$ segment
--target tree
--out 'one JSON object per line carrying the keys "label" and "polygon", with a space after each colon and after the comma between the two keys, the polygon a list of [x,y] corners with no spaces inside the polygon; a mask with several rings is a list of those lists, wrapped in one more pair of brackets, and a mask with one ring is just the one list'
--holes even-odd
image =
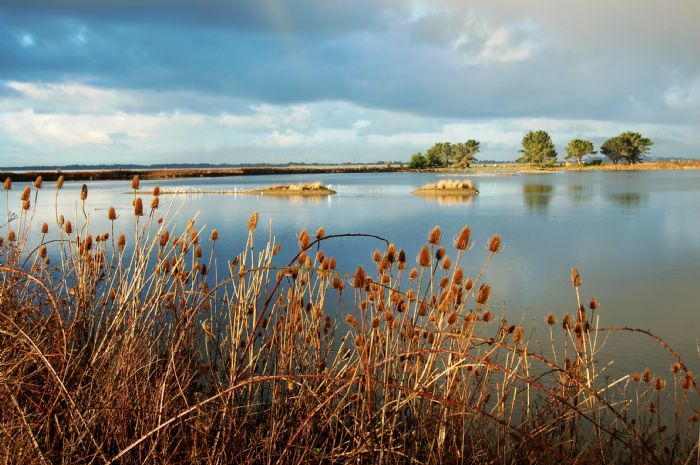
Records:
{"label": "tree", "polygon": [[515,161],[537,166],[550,166],[556,163],[557,155],[555,147],[548,133],[542,130],[528,132],[523,138],[522,141],[523,150],[518,151],[524,155]]}
{"label": "tree", "polygon": [[409,162],[409,168],[414,169],[422,169],[427,167],[427,161],[425,156],[420,152],[415,152],[412,156]]}
{"label": "tree", "polygon": [[635,164],[643,161],[644,156],[649,152],[653,143],[651,139],[642,137],[642,135],[636,132],[626,131],[615,137],[608,139],[601,147],[601,152],[611,160],[615,164],[622,160],[631,164]]}
{"label": "tree", "polygon": [[474,139],[470,139],[463,143],[459,143],[455,145],[457,153],[456,158],[453,163],[459,166],[468,168],[472,162],[476,160],[475,156],[479,151],[480,147],[480,143]]}
{"label": "tree", "polygon": [[427,166],[431,168],[439,168],[448,166],[450,162],[451,148],[451,144],[448,142],[442,142],[438,143],[435,143],[432,147],[427,150],[425,155],[427,162]]}
{"label": "tree", "polygon": [[566,148],[567,155],[564,159],[569,160],[576,161],[577,165],[581,165],[583,162],[583,158],[587,155],[591,155],[597,153],[594,149],[593,143],[591,141],[579,139],[574,139],[569,142]]}

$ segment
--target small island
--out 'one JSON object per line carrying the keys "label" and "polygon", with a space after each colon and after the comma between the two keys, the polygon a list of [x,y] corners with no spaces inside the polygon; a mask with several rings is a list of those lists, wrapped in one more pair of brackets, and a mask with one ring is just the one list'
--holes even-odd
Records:
{"label": "small island", "polygon": [[260,189],[241,191],[238,193],[251,194],[256,194],[280,196],[328,196],[336,193],[337,192],[325,186],[320,182],[295,184],[279,185],[271,186]]}
{"label": "small island", "polygon": [[470,180],[441,180],[436,183],[427,184],[414,191],[413,194],[428,196],[474,196],[479,194],[479,192]]}

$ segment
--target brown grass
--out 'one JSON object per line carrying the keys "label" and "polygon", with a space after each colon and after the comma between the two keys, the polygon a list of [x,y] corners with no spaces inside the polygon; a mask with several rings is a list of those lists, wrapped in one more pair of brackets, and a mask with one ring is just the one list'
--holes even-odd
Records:
{"label": "brown grass", "polygon": [[[206,234],[192,219],[184,230],[175,231],[151,209],[142,216],[115,219],[109,233],[92,231],[86,215],[72,218],[72,233],[64,231],[68,221],[56,215],[60,239],[29,241],[38,190],[34,189],[31,209],[8,214],[0,255],[0,463],[546,463],[695,463],[698,452],[698,390],[695,379],[678,354],[651,333],[629,328],[603,328],[598,303],[583,306],[579,279],[572,278],[579,311],[560,326],[550,317],[550,339],[534,341],[528,329],[494,316],[483,273],[501,250],[500,237],[490,239],[490,256],[480,268],[463,270],[462,260],[469,251],[470,233],[463,232],[453,248],[434,230],[415,267],[413,256],[378,237],[374,268],[347,275],[336,270],[334,258],[323,255],[324,242],[347,236],[300,232],[298,244],[279,265],[282,250],[272,241],[256,244],[257,214],[249,222],[247,245],[239,255],[225,262],[215,249],[220,234]],[[604,334],[637,333],[668,352],[670,371],[610,379],[600,354]],[[13,227],[14,241],[6,240]],[[124,226],[124,236],[114,234]]]}

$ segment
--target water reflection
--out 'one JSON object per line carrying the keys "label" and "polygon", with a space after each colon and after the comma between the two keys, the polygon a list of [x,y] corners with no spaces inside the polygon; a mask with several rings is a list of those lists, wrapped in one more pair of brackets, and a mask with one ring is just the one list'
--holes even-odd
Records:
{"label": "water reflection", "polygon": [[568,192],[568,197],[571,203],[577,203],[590,202],[593,198],[592,190],[589,186],[577,184],[569,185],[567,190]]}
{"label": "water reflection", "polygon": [[547,210],[551,200],[554,187],[548,184],[543,184],[525,183],[523,186],[523,198],[525,203],[530,211],[542,212]]}
{"label": "water reflection", "polygon": [[617,204],[625,210],[632,210],[637,209],[640,205],[648,200],[646,195],[643,195],[637,192],[624,192],[622,193],[609,194],[606,198],[613,203]]}
{"label": "water reflection", "polygon": [[428,201],[437,203],[440,206],[468,206],[474,203],[475,195],[427,195],[421,194],[420,196]]}

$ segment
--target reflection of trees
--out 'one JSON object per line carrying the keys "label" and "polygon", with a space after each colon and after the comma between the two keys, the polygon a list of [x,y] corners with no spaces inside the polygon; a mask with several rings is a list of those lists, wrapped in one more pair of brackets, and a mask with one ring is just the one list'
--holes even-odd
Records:
{"label": "reflection of trees", "polygon": [[523,196],[525,203],[530,210],[543,211],[547,209],[551,200],[552,194],[554,188],[552,185],[544,184],[535,184],[527,183],[523,185]]}
{"label": "reflection of trees", "polygon": [[571,203],[579,203],[589,201],[592,199],[592,194],[591,190],[588,186],[582,185],[568,185],[568,196]]}
{"label": "reflection of trees", "polygon": [[607,196],[608,200],[609,200],[627,209],[636,208],[646,199],[640,193],[636,192],[626,192],[624,193],[620,193],[612,194]]}
{"label": "reflection of trees", "polygon": [[472,205],[475,197],[474,195],[424,195],[424,194],[420,196],[429,201],[434,202],[441,206],[442,206]]}

